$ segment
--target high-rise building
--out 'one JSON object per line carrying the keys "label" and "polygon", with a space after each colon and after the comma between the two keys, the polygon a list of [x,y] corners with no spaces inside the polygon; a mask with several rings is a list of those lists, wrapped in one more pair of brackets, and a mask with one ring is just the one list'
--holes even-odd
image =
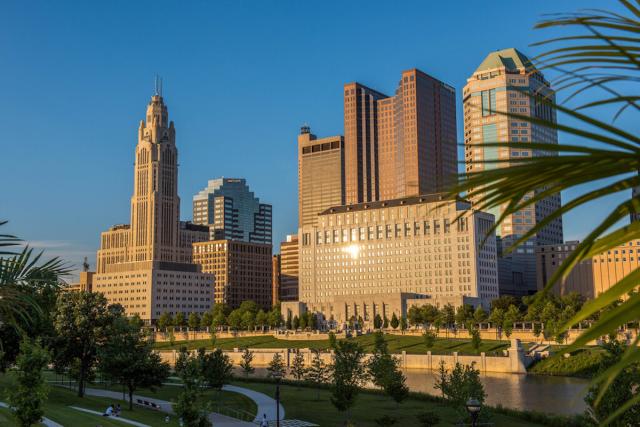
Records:
{"label": "high-rise building", "polygon": [[279,301],[298,301],[299,267],[299,247],[298,234],[294,235],[287,235],[286,240],[280,243],[280,278]]}
{"label": "high-rise building", "polygon": [[208,186],[193,197],[193,223],[210,227],[210,240],[217,240],[228,239],[247,242],[268,244],[272,244],[272,205],[260,203],[260,201],[249,188],[245,179],[229,178],[220,178],[208,181]]}
{"label": "high-rise building", "polygon": [[299,303],[283,303],[283,312],[297,315],[302,306],[311,311],[322,314],[326,321],[345,322],[355,316],[362,316],[365,322],[371,322],[377,313],[390,319],[393,314],[406,315],[406,309],[418,300],[436,305],[469,303],[487,306],[498,294],[496,245],[493,233],[483,242],[494,223],[494,217],[488,213],[472,210],[468,202],[461,200],[447,200],[440,195],[426,195],[392,200],[333,207],[322,213],[317,224],[305,226],[300,229]]}
{"label": "high-rise building", "polygon": [[251,300],[264,309],[272,308],[272,244],[267,244],[228,240],[214,240],[193,244],[193,261],[201,266],[203,271],[214,274],[216,279],[215,283],[214,298],[216,303],[225,303],[234,308],[238,308],[243,301]]}
{"label": "high-rise building", "polygon": [[314,224],[317,220],[318,214],[329,207],[344,204],[345,199],[344,172],[344,138],[340,136],[335,136],[318,139],[310,131],[309,126],[303,126],[298,137],[298,188],[299,210],[299,226]]}
{"label": "high-rise building", "polygon": [[280,254],[276,254],[272,256],[272,306],[275,306],[280,300],[280,277],[281,259]]}
{"label": "high-rise building", "polygon": [[445,191],[457,180],[457,150],[455,106],[455,89],[415,68],[403,72],[394,96],[390,97],[357,83],[346,84],[344,88],[345,172],[346,203],[350,204],[398,198]]}
{"label": "high-rise building", "polygon": [[[596,255],[577,264],[565,278],[551,288],[555,294],[562,295],[572,292],[577,292],[589,299],[596,297],[609,289],[629,274],[640,267],[640,240],[633,240]],[[561,263],[574,251],[579,243],[578,241],[570,241],[562,244],[552,245],[541,245],[536,248],[536,253],[538,266],[537,273],[537,281],[538,289],[544,288]]]}
{"label": "high-rise building", "polygon": [[110,303],[118,303],[124,306],[127,315],[137,315],[146,321],[153,321],[166,312],[174,315],[180,312],[185,314],[202,313],[211,308],[213,275],[202,273],[198,266],[191,263],[192,241],[207,239],[207,232],[179,220],[179,200],[177,192],[178,165],[174,123],[168,121],[168,112],[160,93],[155,93],[147,107],[146,120],[140,121],[134,167],[134,187],[131,202],[131,223],[112,227],[101,235],[101,244],[97,256],[97,270],[93,280],[94,291],[103,293]]}
{"label": "high-rise building", "polygon": [[[507,142],[521,142],[558,143],[556,130],[500,113],[513,113],[556,122],[556,111],[546,103],[538,102],[534,94],[553,100],[555,95],[549,83],[525,55],[513,48],[490,53],[468,79],[463,91],[465,160],[466,172],[475,172],[509,165],[510,161],[554,154],[531,149],[482,146],[486,143]],[[552,221],[535,236],[522,244],[510,254],[500,256],[500,294],[525,295],[536,292],[536,270],[535,247],[539,245],[563,243],[562,219],[558,218]],[[560,194],[555,194],[534,203],[522,210],[506,217],[497,231],[499,254],[506,254],[505,249],[510,246],[521,236],[561,206]],[[539,189],[524,196],[529,199],[545,189]],[[497,217],[501,214],[503,206],[491,211]],[[477,163],[495,160],[505,161],[494,163]]]}

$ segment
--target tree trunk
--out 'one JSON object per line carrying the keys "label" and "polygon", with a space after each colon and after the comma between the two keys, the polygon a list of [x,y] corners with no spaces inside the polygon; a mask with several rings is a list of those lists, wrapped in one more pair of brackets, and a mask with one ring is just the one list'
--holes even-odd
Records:
{"label": "tree trunk", "polygon": [[84,388],[85,374],[85,370],[84,363],[81,362],[80,367],[78,383],[78,397],[83,397],[84,395]]}
{"label": "tree trunk", "polygon": [[129,387],[129,410],[133,410],[133,388],[131,387]]}

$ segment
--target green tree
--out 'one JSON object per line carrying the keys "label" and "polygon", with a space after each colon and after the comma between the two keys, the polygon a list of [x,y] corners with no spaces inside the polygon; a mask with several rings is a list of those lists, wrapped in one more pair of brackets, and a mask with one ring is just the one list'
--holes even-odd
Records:
{"label": "green tree", "polygon": [[329,348],[331,349],[335,349],[337,345],[337,340],[336,336],[334,332],[329,332],[328,336],[329,344]]}
{"label": "green tree", "polygon": [[12,412],[20,427],[29,427],[39,422],[44,414],[43,406],[47,399],[48,393],[48,388],[42,373],[49,361],[49,354],[46,349],[42,348],[39,343],[33,343],[26,339],[20,344],[20,354],[17,358],[16,365],[17,370],[16,375],[16,382],[15,386],[10,388],[8,395]]}
{"label": "green tree", "polygon": [[218,312],[213,315],[213,317],[211,323],[211,327],[214,331],[218,329],[223,326],[227,325],[227,318],[223,312]]}
{"label": "green tree", "polygon": [[206,384],[210,387],[219,390],[226,384],[230,382],[233,377],[233,366],[229,358],[221,349],[217,349],[212,352],[205,354],[204,348],[200,348],[200,357],[202,369],[202,375]]}
{"label": "green tree", "polygon": [[184,313],[182,312],[178,312],[175,317],[174,320],[174,326],[181,328],[187,325],[187,320]]}
{"label": "green tree", "polygon": [[173,320],[171,316],[168,312],[164,312],[160,317],[158,320],[157,324],[159,329],[162,330],[166,330],[166,328],[173,325]]}
{"label": "green tree", "polygon": [[[589,389],[584,399],[588,406],[587,412],[594,421],[600,425],[610,422],[610,426],[621,427],[636,425],[640,417],[640,405],[638,401],[640,394],[640,365],[636,363],[626,367],[614,377],[609,377],[607,371],[619,361],[628,349],[627,345],[620,341],[613,339],[603,345],[606,355],[600,364],[594,383]],[[616,420],[612,417],[615,413],[621,413]],[[626,404],[635,400],[634,404]],[[623,411],[619,411],[622,407]]]}
{"label": "green tree", "polygon": [[283,323],[283,318],[279,304],[270,311],[268,315],[269,319],[269,325],[274,328],[279,328]]}
{"label": "green tree", "polygon": [[269,320],[268,315],[264,310],[260,309],[256,315],[256,324],[264,333],[264,328],[269,324]]}
{"label": "green tree", "polygon": [[399,320],[394,311],[390,324],[390,325],[393,329],[397,329],[399,325]]}
{"label": "green tree", "polygon": [[296,330],[299,328],[300,324],[300,322],[298,317],[297,315],[293,317],[292,324],[293,329]]}
{"label": "green tree", "polygon": [[393,369],[387,373],[384,383],[384,389],[385,393],[389,396],[398,404],[405,400],[409,395],[409,389],[406,383],[406,378],[402,372],[396,364],[395,364]]}
{"label": "green tree", "polygon": [[287,316],[286,325],[286,329],[288,330],[292,330],[293,328],[293,326],[292,315],[290,311]]}
{"label": "green tree", "polygon": [[385,314],[383,318],[383,328],[386,329],[389,327],[389,321]]}
{"label": "green tree", "polygon": [[471,343],[473,348],[477,353],[479,350],[482,342],[480,333],[479,329],[474,327],[475,328],[472,328],[470,332],[471,334]]}
{"label": "green tree", "polygon": [[240,329],[241,328],[243,319],[242,318],[242,312],[238,309],[234,309],[228,316],[226,321],[231,328],[236,331]]}
{"label": "green tree", "polygon": [[505,313],[503,309],[501,308],[494,308],[492,310],[488,320],[492,325],[494,327],[502,327],[505,317]]}
{"label": "green tree", "polygon": [[492,311],[498,308],[505,312],[506,312],[511,305],[516,306],[516,307],[520,305],[520,301],[516,297],[509,295],[503,295],[497,298],[496,298],[491,301],[491,311]]}
{"label": "green tree", "polygon": [[407,318],[410,325],[415,327],[423,324],[424,323],[423,312],[421,308],[417,306],[414,305],[409,308],[407,312]]}
{"label": "green tree", "polygon": [[255,326],[255,318],[256,314],[250,311],[245,311],[241,316],[241,325],[243,329],[249,330],[253,329]]}
{"label": "green tree", "polygon": [[474,311],[472,306],[468,304],[464,304],[459,306],[456,313],[455,318],[455,322],[459,325],[467,325],[474,320]]}
{"label": "green tree", "polygon": [[291,375],[297,380],[300,381],[304,377],[306,370],[303,353],[297,352],[294,357],[291,364],[290,371]]}
{"label": "green tree", "polygon": [[115,319],[123,316],[123,308],[118,305],[107,306],[107,301],[102,293],[80,292],[64,292],[59,295],[57,304],[54,324],[57,337],[55,346],[56,350],[55,364],[59,367],[68,367],[77,364],[78,396],[83,398],[86,381],[90,378],[91,372],[97,360],[98,351],[107,340],[109,329]]}
{"label": "green tree", "polygon": [[195,333],[198,328],[199,328],[201,321],[200,316],[195,312],[191,312],[188,318],[188,324],[189,330],[193,331],[193,336],[195,340]]}
{"label": "green tree", "polygon": [[443,323],[447,328],[451,328],[455,326],[455,308],[450,304],[446,304],[442,309],[440,313],[442,317]]}
{"label": "green tree", "polygon": [[422,317],[424,322],[429,325],[434,325],[439,316],[439,311],[437,307],[430,304],[425,304],[421,309],[422,313]]}
{"label": "green tree", "polygon": [[432,348],[435,343],[436,339],[436,333],[430,330],[426,330],[423,334],[423,342],[424,342],[427,349],[428,349]]}
{"label": "green tree", "polygon": [[202,329],[206,330],[207,328],[211,328],[211,325],[213,320],[213,316],[211,312],[212,311],[207,311],[202,314],[200,321],[199,327]]}
{"label": "green tree", "polygon": [[486,393],[480,380],[480,372],[474,366],[464,365],[457,363],[451,373],[446,370],[444,361],[441,361],[438,378],[434,387],[442,392],[444,398],[450,401],[456,408],[464,408],[467,402],[470,398],[474,398],[483,403],[486,397]]}
{"label": "green tree", "polygon": [[269,363],[267,369],[267,378],[280,378],[284,377],[286,371],[286,367],[283,358],[280,353],[275,353],[272,359]]}
{"label": "green tree", "polygon": [[245,347],[244,351],[243,349],[242,359],[239,364],[246,377],[247,377],[255,371],[255,368],[251,365],[254,357],[254,352],[250,351],[248,347]]}
{"label": "green tree", "polygon": [[371,378],[373,384],[381,388],[384,388],[390,372],[396,368],[396,360],[389,354],[387,344],[381,331],[375,333],[374,352],[373,354],[369,359],[366,365],[367,372]]}
{"label": "green tree", "polygon": [[160,387],[170,374],[170,368],[167,363],[163,363],[159,355],[153,351],[153,345],[136,326],[121,317],[114,320],[113,324],[108,330],[107,339],[104,344],[99,350],[99,362],[98,367],[104,378],[108,379],[115,383],[123,385],[127,389],[129,397],[129,409],[133,410],[133,393],[140,388],[148,388],[154,391],[156,387]]}
{"label": "green tree", "polygon": [[350,419],[350,415],[349,410],[354,404],[360,389],[363,386],[366,379],[366,373],[364,365],[362,361],[364,357],[364,352],[361,346],[357,342],[346,340],[342,340],[337,342],[334,355],[332,391],[331,402],[339,411],[347,411],[347,418]]}
{"label": "green tree", "polygon": [[307,316],[304,314],[302,314],[299,319],[299,327],[300,329],[305,330],[307,327]]}
{"label": "green tree", "polygon": [[406,317],[403,315],[402,317],[401,315],[399,326],[400,326],[400,330],[404,333],[405,330],[406,332],[407,326],[408,326]]}
{"label": "green tree", "polygon": [[482,323],[486,321],[488,317],[487,314],[482,307],[482,306],[479,305],[476,309],[473,314],[473,320],[477,323]]}
{"label": "green tree", "polygon": [[379,330],[382,327],[383,323],[382,316],[381,318],[380,314],[376,314],[376,315],[374,318],[374,328]]}
{"label": "green tree", "polygon": [[180,378],[183,385],[180,389],[176,402],[173,406],[175,413],[183,422],[186,427],[212,427],[208,419],[207,405],[202,396],[202,392],[206,383],[203,374],[201,363],[196,356],[190,355],[183,347],[176,363],[176,372]]}
{"label": "green tree", "polygon": [[305,378],[309,383],[313,385],[316,390],[316,400],[319,400],[319,387],[324,384],[328,382],[330,377],[331,369],[322,359],[321,354],[319,350],[312,350],[313,354],[314,354],[310,365],[306,372]]}

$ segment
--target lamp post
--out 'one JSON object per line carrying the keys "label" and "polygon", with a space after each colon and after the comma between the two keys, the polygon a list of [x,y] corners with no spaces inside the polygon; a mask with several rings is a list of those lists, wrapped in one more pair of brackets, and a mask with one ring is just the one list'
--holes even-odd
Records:
{"label": "lamp post", "polygon": [[470,398],[466,403],[466,408],[469,413],[470,414],[472,423],[471,422],[472,427],[477,427],[477,422],[478,418],[481,408],[481,402],[474,398]]}
{"label": "lamp post", "polygon": [[275,393],[276,405],[276,427],[280,427],[280,413],[279,409],[280,405],[280,388],[279,388],[281,377],[282,379],[282,372],[278,371],[277,371],[272,374],[273,376],[276,380],[276,389]]}

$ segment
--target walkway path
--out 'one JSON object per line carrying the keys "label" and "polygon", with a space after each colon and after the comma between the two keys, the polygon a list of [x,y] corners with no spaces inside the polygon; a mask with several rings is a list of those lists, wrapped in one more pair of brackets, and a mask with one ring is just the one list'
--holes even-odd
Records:
{"label": "walkway path", "polygon": [[[121,417],[108,417],[111,419],[115,421],[119,421],[124,423],[127,424],[133,425],[137,427],[151,427],[151,426]],[[83,412],[95,415],[102,416],[103,416],[103,413],[96,411],[74,406],[69,406],[70,408]]]}
{"label": "walkway path", "polygon": [[[254,422],[263,420],[262,419],[265,413],[268,420],[276,420],[276,401],[272,398],[265,394],[260,392],[245,388],[231,385],[224,385],[222,389],[223,390],[239,393],[244,395],[253,400],[257,406],[257,414]],[[282,421],[285,417],[285,412],[284,407],[280,403],[280,418]]]}
{"label": "walkway path", "polygon": [[[47,418],[43,417],[42,422],[42,424],[48,427],[63,427],[63,426]],[[6,408],[10,408],[11,407],[7,404],[3,402],[0,402],[0,407]]]}

